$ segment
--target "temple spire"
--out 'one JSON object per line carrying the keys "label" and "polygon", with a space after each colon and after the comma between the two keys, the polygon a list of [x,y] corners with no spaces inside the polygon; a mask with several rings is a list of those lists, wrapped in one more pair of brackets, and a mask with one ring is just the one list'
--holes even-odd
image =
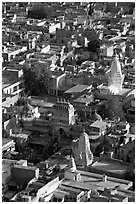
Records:
{"label": "temple spire", "polygon": [[111,66],[111,75],[110,73],[109,81],[110,91],[116,94],[117,93],[121,91],[122,91],[122,85],[124,77],[122,74],[121,67],[121,65],[119,61],[119,58],[115,50],[114,51],[113,58]]}

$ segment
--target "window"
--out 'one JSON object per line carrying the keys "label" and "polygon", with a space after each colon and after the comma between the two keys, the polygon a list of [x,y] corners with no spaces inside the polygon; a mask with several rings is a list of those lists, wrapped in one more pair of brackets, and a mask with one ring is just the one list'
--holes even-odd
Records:
{"label": "window", "polygon": [[16,85],[13,89],[13,92],[16,92],[17,91],[17,87]]}
{"label": "window", "polygon": [[22,89],[23,87],[23,83],[19,84],[19,89]]}
{"label": "window", "polygon": [[11,61],[13,59],[13,55],[11,55],[10,58]]}
{"label": "window", "polygon": [[3,99],[2,97],[2,102],[6,101],[6,100],[5,96]]}

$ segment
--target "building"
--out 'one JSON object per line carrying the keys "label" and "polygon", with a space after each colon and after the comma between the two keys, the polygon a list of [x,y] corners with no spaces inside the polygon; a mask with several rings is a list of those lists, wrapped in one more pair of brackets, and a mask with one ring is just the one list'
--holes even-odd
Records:
{"label": "building", "polygon": [[127,162],[133,164],[135,160],[135,141],[133,137],[129,137],[129,142],[126,143],[125,141],[123,145],[122,143],[121,146],[119,148],[119,158],[125,162]]}
{"label": "building", "polygon": [[[97,201],[95,202],[104,201],[111,201],[116,200],[120,202],[123,201],[128,201],[128,199],[134,199],[134,192],[132,195],[132,192],[128,190],[132,184],[132,182],[121,179],[117,179],[112,177],[109,177],[103,174],[90,173],[85,171],[78,170],[75,165],[74,160],[72,157],[70,160],[70,164],[67,170],[65,171],[64,178],[56,191],[55,189],[53,200],[50,201],[63,202],[76,202]],[[106,190],[110,192],[107,194]],[[122,196],[121,192],[123,192]]]}
{"label": "building", "polygon": [[124,179],[124,175],[125,171],[129,169],[130,168],[130,164],[126,162],[124,162],[118,159],[113,158],[113,152],[109,151],[103,151],[102,153],[101,151],[100,157],[92,164],[88,167],[89,171],[94,173],[105,174],[105,175],[117,178]]}
{"label": "building", "polygon": [[78,96],[83,94],[91,90],[92,86],[93,85],[87,86],[89,85],[76,84],[78,85],[74,86],[66,91],[65,92],[66,98],[67,96],[72,98],[73,97],[78,97]]}
{"label": "building", "polygon": [[103,136],[105,134],[107,126],[107,123],[103,121],[96,120],[95,122],[90,125],[90,134],[92,135],[96,135]]}
{"label": "building", "polygon": [[134,90],[127,88],[123,88],[123,85],[124,75],[122,74],[120,61],[119,60],[116,54],[115,56],[114,54],[113,59],[111,65],[111,67],[110,72],[106,75],[108,75],[108,84],[102,84],[97,87],[97,91],[95,91],[95,98],[103,100],[101,99],[103,99],[107,100],[113,97],[114,98],[118,98],[119,101],[123,103],[124,99],[125,101],[126,96],[127,96]]}
{"label": "building", "polygon": [[105,44],[100,47],[100,56],[105,57],[112,57],[113,53],[113,44],[111,43],[107,44]]}
{"label": "building", "polygon": [[8,107],[12,106],[16,103],[18,99],[24,92],[24,81],[21,77],[20,72],[19,74],[19,70],[5,70],[4,72],[3,70],[2,77],[2,106],[4,107]]}
{"label": "building", "polygon": [[47,183],[43,181],[39,178],[36,180],[33,179],[24,190],[21,191],[13,197],[10,201],[13,202],[46,202],[46,200],[48,199],[44,198],[49,196],[49,198],[52,197],[53,191],[55,191],[58,186],[60,182],[58,177],[54,179]]}
{"label": "building", "polygon": [[4,159],[3,162],[3,181],[2,179],[3,187],[3,201],[10,201],[11,198],[19,191],[26,187],[29,181],[34,178],[37,178],[39,174],[39,169],[35,167],[29,166],[27,166],[27,161],[25,160],[10,160]]}
{"label": "building", "polygon": [[15,141],[14,143],[13,139],[9,138],[2,138],[2,156],[3,158],[7,158],[11,156],[11,154],[15,149]]}
{"label": "building", "polygon": [[28,51],[27,50],[27,46],[16,46],[10,45],[7,47],[3,47],[3,52],[2,57],[3,55],[3,61],[11,61],[14,57],[15,59],[15,56],[22,52]]}
{"label": "building", "polygon": [[73,125],[75,122],[74,109],[73,105],[72,105],[67,101],[64,99],[63,101],[61,98],[61,100],[57,102],[57,103],[53,105],[53,110],[52,119],[53,125],[54,123],[58,124]]}
{"label": "building", "polygon": [[75,109],[80,111],[81,110],[85,112],[86,110],[89,114],[90,113],[90,109],[88,112],[88,108],[86,109],[87,106],[92,103],[94,99],[93,94],[89,93],[91,94],[84,94],[78,97],[72,101],[72,103]]}

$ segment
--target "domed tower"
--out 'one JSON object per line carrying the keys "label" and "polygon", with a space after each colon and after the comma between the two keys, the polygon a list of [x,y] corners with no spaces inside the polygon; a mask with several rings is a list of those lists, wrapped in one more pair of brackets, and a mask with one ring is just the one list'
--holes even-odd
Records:
{"label": "domed tower", "polygon": [[76,165],[73,157],[71,157],[69,162],[69,166],[68,167],[69,171],[74,172],[76,171]]}
{"label": "domed tower", "polygon": [[93,160],[93,155],[90,149],[90,144],[88,135],[86,134],[84,130],[83,131],[80,136],[79,138],[78,147],[76,158],[75,157],[76,164],[81,165],[81,164],[85,166],[87,166],[91,164]]}
{"label": "domed tower", "polygon": [[124,75],[122,75],[121,66],[120,62],[119,61],[118,57],[116,53],[114,53],[112,62],[111,67],[111,72],[108,82],[109,88],[112,93],[116,94],[121,91],[122,91],[122,86],[124,78]]}
{"label": "domed tower", "polygon": [[95,110],[95,115],[94,113],[95,120],[102,121],[102,120],[101,116],[97,113],[97,110]]}

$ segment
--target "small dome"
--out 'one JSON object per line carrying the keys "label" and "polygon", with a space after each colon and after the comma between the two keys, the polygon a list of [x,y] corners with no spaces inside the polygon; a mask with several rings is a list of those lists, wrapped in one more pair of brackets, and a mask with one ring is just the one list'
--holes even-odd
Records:
{"label": "small dome", "polygon": [[100,115],[95,111],[95,120],[103,121],[102,120],[102,119]]}
{"label": "small dome", "polygon": [[35,108],[32,106],[28,103],[27,102],[26,106],[28,109],[29,110],[33,110]]}
{"label": "small dome", "polygon": [[69,163],[69,170],[74,172],[75,170],[76,172],[76,165],[73,157],[71,157]]}

